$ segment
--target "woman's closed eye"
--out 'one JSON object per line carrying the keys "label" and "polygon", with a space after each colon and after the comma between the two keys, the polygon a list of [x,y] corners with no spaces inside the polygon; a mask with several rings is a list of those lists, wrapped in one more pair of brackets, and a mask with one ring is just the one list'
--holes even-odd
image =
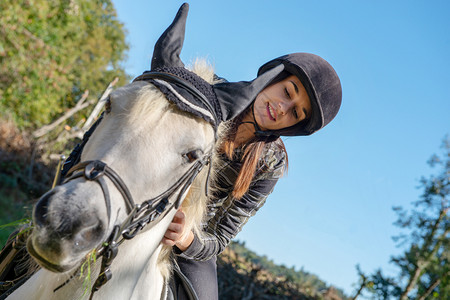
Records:
{"label": "woman's closed eye", "polygon": [[284,87],[285,95],[290,99],[291,99],[291,95],[286,87],[285,89]]}
{"label": "woman's closed eye", "polygon": [[297,110],[297,108],[293,108],[293,115],[295,119],[298,119],[299,117]]}

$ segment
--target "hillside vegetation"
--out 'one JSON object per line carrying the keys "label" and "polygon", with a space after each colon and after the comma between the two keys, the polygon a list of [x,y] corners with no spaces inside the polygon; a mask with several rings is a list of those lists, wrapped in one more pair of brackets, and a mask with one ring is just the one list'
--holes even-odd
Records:
{"label": "hillside vegetation", "polygon": [[250,250],[246,247],[244,243],[236,242],[232,242],[218,258],[218,267],[219,289],[220,299],[296,299],[303,300],[310,299],[339,300],[347,298],[342,291],[326,284],[326,283],[316,276],[305,271],[276,264],[266,256],[261,256]]}
{"label": "hillside vegetation", "polygon": [[[55,0],[1,0],[0,5],[0,111],[7,114],[20,128],[36,128],[48,123],[55,117],[74,105],[85,91],[100,92],[115,77],[126,79],[125,72],[119,63],[123,60],[127,46],[125,42],[125,32],[122,23],[118,21],[115,10],[110,0],[69,0],[65,1]],[[68,125],[76,124],[77,119],[70,119]]]}

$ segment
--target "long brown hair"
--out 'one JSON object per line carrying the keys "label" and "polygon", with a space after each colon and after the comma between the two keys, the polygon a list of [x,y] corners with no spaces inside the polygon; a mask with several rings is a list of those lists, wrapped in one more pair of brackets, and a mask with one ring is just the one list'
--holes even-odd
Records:
{"label": "long brown hair", "polygon": [[249,141],[242,145],[239,145],[236,140],[237,132],[242,120],[247,113],[253,108],[249,107],[237,117],[233,119],[229,125],[229,130],[223,140],[220,148],[230,160],[234,160],[234,153],[237,148],[241,147],[243,151],[243,154],[241,159],[242,165],[237,178],[234,184],[232,195],[235,198],[240,199],[248,190],[256,170],[260,166],[264,163],[261,158],[265,149],[272,143],[276,143],[280,150],[284,152],[286,156],[286,170],[288,165],[287,152],[283,142],[280,137],[276,139],[263,137],[254,137]]}

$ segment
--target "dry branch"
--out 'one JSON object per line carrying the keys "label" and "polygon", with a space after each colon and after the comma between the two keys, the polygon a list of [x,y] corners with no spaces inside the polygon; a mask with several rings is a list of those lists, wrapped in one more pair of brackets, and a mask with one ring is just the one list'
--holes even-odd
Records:
{"label": "dry branch", "polygon": [[118,77],[116,77],[108,86],[99,100],[97,104],[88,118],[82,128],[83,132],[90,128],[90,127],[99,114],[112,90],[113,86],[119,81]]}
{"label": "dry branch", "polygon": [[45,135],[56,128],[56,127],[69,118],[77,112],[83,109],[92,104],[93,104],[93,101],[91,100],[87,102],[83,102],[88,98],[89,93],[87,89],[83,94],[81,99],[79,100],[75,106],[69,110],[62,116],[54,122],[48,125],[46,125],[33,132],[33,135],[36,139]]}
{"label": "dry branch", "polygon": [[367,283],[367,277],[363,275],[361,275],[362,279],[362,281],[358,290],[354,296],[353,295],[352,300],[356,300],[361,294],[363,289],[366,287]]}
{"label": "dry branch", "polygon": [[[400,297],[401,300],[407,300],[409,294],[417,284],[425,269],[431,264],[433,257],[437,252],[440,248],[443,241],[449,232],[449,230],[445,230],[443,233],[438,236],[435,236],[441,223],[447,214],[447,210],[445,206],[445,202],[443,202],[439,217],[435,221],[433,225],[430,233],[428,233],[424,243],[421,247],[420,251],[422,258],[419,258],[417,262],[415,263],[415,267],[411,274],[412,275],[409,280],[407,285],[402,293]],[[428,249],[434,241],[438,241],[434,245],[430,252]],[[428,255],[425,254],[429,251]]]}

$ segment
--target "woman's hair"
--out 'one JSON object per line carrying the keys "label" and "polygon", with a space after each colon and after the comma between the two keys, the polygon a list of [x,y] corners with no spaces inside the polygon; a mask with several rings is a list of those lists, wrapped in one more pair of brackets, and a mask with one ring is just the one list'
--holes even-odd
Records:
{"label": "woman's hair", "polygon": [[[240,199],[248,190],[253,178],[256,169],[264,163],[264,160],[261,160],[264,150],[268,147],[269,143],[276,143],[280,150],[284,152],[286,156],[286,162],[287,162],[287,152],[283,142],[280,138],[273,140],[273,137],[255,137],[241,146],[244,153],[243,154],[241,159],[242,165],[237,178],[234,184],[232,195],[235,198]],[[227,156],[230,160],[234,160],[234,150],[240,146],[236,142],[236,134],[243,118],[253,108],[249,107],[242,113],[231,121],[230,127],[228,133],[223,139],[221,149]],[[288,164],[286,163],[286,169]]]}
{"label": "woman's hair", "polygon": [[[258,136],[242,145],[243,154],[241,159],[242,165],[237,178],[234,184],[232,196],[238,199],[242,197],[248,190],[257,167],[261,166],[264,162],[261,158],[265,150],[269,145],[270,143],[274,143],[278,146],[279,150],[284,152],[286,157],[286,170],[288,166],[288,155],[284,144],[282,140],[273,136],[266,137]],[[221,149],[231,161],[233,159],[235,149],[239,147],[236,141],[236,137],[239,126],[242,124],[242,120],[247,113],[252,113],[252,105],[231,121],[227,134],[223,139]],[[267,86],[278,83],[293,74],[287,71],[283,71],[275,77]],[[308,120],[303,120],[300,122],[307,124]]]}

